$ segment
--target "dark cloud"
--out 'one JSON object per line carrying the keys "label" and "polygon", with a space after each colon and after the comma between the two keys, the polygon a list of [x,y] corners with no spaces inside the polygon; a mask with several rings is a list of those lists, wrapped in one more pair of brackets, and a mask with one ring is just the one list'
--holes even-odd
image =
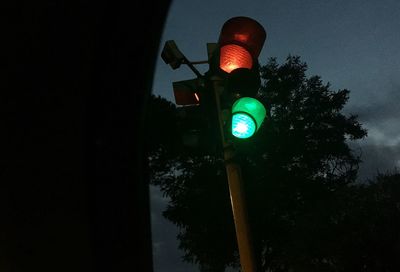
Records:
{"label": "dark cloud", "polygon": [[368,136],[365,140],[361,141],[359,146],[363,152],[363,157],[366,161],[365,165],[369,165],[365,169],[369,167],[376,168],[374,165],[378,165],[385,169],[389,166],[393,166],[393,161],[400,159],[399,153],[400,147],[400,116],[400,82],[392,80],[388,82],[385,91],[386,95],[378,96],[374,99],[366,100],[362,103],[354,103],[345,108],[344,112],[347,114],[354,114],[358,115],[358,119],[363,126],[368,132]]}
{"label": "dark cloud", "polygon": [[358,153],[361,152],[362,163],[360,165],[358,181],[363,182],[369,179],[373,179],[374,175],[375,177],[377,173],[383,173],[390,172],[396,169],[400,170],[400,144],[391,146],[380,145],[378,144],[369,143],[365,144],[350,144],[353,149]]}
{"label": "dark cloud", "polygon": [[[376,90],[377,93],[375,98],[370,99],[362,101],[357,101],[350,104],[346,107],[345,112],[356,114],[359,116],[359,120],[363,123],[371,125],[378,127],[386,126],[391,123],[396,121],[400,118],[400,82],[389,81],[386,86],[382,86],[383,90]],[[400,125],[396,122],[395,125],[398,133],[400,130]],[[382,91],[385,95],[380,96],[378,91]]]}

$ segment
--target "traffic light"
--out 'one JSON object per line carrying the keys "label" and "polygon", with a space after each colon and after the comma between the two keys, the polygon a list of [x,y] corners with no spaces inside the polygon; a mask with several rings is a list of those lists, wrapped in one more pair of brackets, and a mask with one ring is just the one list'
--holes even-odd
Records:
{"label": "traffic light", "polygon": [[225,81],[225,89],[222,95],[221,108],[231,107],[231,126],[230,130],[232,135],[237,138],[248,138],[254,135],[260,127],[266,115],[266,110],[262,103],[256,98],[258,90],[260,86],[260,79],[258,58],[266,38],[266,33],[263,27],[256,21],[247,17],[234,17],[225,22],[222,28],[218,42],[219,50],[218,54],[214,58],[212,63],[213,71],[218,73]]}
{"label": "traffic light", "polygon": [[261,125],[266,114],[265,108],[261,102],[254,98],[248,97],[244,97],[239,99],[233,104],[232,109],[232,132],[233,136],[240,138],[248,138],[252,136],[257,130]]}
{"label": "traffic light", "polygon": [[[178,68],[182,64],[186,64],[197,75],[197,79],[181,81],[173,83],[175,99],[178,105],[182,105],[177,111],[182,113],[181,121],[186,127],[186,142],[196,146],[201,155],[222,151],[227,173],[230,196],[234,218],[241,265],[243,271],[255,271],[256,267],[251,242],[246,211],[244,207],[244,195],[242,191],[242,180],[241,169],[236,159],[235,151],[232,144],[228,142],[232,140],[231,136],[241,139],[245,139],[254,135],[260,127],[266,115],[266,110],[261,102],[256,98],[260,83],[260,78],[258,58],[266,38],[266,33],[263,27],[256,21],[247,17],[233,17],[223,24],[218,43],[207,43],[208,61],[191,62],[186,59],[173,42],[169,41],[165,44],[162,54],[162,59],[174,69]],[[209,63],[209,69],[203,76],[192,65],[201,63]],[[218,133],[223,141],[218,141]],[[230,134],[226,135],[228,125]]]}
{"label": "traffic light", "polygon": [[[176,107],[177,126],[181,136],[181,142],[185,150],[193,154],[214,153],[219,142],[215,140],[218,134],[218,128],[215,116],[215,102],[212,90],[208,85],[206,78],[192,65],[196,63],[190,62],[179,49],[173,40],[168,40],[165,44],[161,54],[162,59],[174,69],[179,68],[181,64],[187,65],[198,76],[192,79],[173,82],[173,89]],[[202,62],[207,64],[207,61]]]}
{"label": "traffic light", "polygon": [[[256,21],[247,17],[234,17],[224,23],[217,43],[207,43],[208,61],[210,69],[203,75],[192,65],[204,62],[190,62],[178,48],[173,40],[169,40],[165,44],[161,55],[163,60],[174,69],[179,68],[181,64],[187,65],[198,76],[193,79],[173,82],[173,87],[175,102],[178,106],[177,110],[183,134],[183,143],[190,147],[215,150],[216,140],[219,130],[218,119],[223,115],[223,133],[229,138],[233,137],[243,139],[249,138],[255,134],[262,124],[266,114],[264,106],[257,98],[257,93],[260,86],[260,76],[258,58],[266,38],[266,33],[263,27]],[[215,93],[219,99],[216,100]]]}
{"label": "traffic light", "polygon": [[183,145],[187,151],[198,153],[209,150],[213,145],[210,136],[211,129],[210,128],[211,123],[209,116],[211,112],[209,107],[207,107],[208,96],[204,94],[205,90],[203,80],[198,78],[193,79],[173,82],[173,88],[176,106],[178,106],[176,110],[178,123],[177,124],[181,134],[181,140]]}
{"label": "traffic light", "polygon": [[181,134],[181,140],[184,147],[190,148],[194,148],[199,145],[200,141],[200,129],[202,125],[201,111],[199,106],[200,102],[200,92],[199,79],[195,79],[173,82],[173,88],[175,100],[175,104],[177,105],[176,111],[178,123],[177,125]]}

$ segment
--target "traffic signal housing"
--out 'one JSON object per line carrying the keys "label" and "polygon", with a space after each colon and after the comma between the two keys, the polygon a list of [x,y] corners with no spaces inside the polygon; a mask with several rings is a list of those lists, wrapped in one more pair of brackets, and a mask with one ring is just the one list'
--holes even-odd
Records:
{"label": "traffic signal housing", "polygon": [[174,93],[175,101],[176,104],[182,106],[195,105],[199,105],[200,103],[200,99],[201,93],[200,88],[201,88],[200,84],[200,79],[196,78],[195,79],[173,82],[173,89]]}
{"label": "traffic signal housing", "polygon": [[220,47],[220,60],[219,65],[221,70],[225,71],[227,74],[238,68],[245,68],[249,69],[253,68],[261,51],[261,50],[266,38],[266,33],[263,27],[256,21],[247,17],[234,17],[225,22],[221,30],[221,31],[218,43]]}
{"label": "traffic signal housing", "polygon": [[266,38],[266,33],[263,27],[256,21],[247,17],[234,17],[225,22],[222,28],[218,42],[219,50],[211,63],[213,71],[220,75],[225,81],[225,89],[221,101],[221,109],[223,110],[230,107],[231,113],[231,121],[227,123],[230,125],[230,135],[242,139],[248,138],[254,135],[260,127],[266,115],[266,110],[262,103],[257,99],[257,93],[261,83],[260,76],[258,58]]}
{"label": "traffic signal housing", "polygon": [[232,135],[238,138],[248,138],[254,135],[261,125],[264,119],[266,114],[266,110],[262,103],[258,100],[254,98],[248,97],[244,97],[239,99],[233,104],[232,109]]}
{"label": "traffic signal housing", "polygon": [[214,97],[210,87],[207,84],[203,78],[197,78],[181,81],[173,82],[173,88],[175,100],[175,104],[177,105],[176,111],[178,124],[177,125],[181,135],[181,141],[183,146],[186,151],[192,154],[208,154],[216,152],[218,146],[218,142],[216,139],[218,132],[217,122],[216,118]]}

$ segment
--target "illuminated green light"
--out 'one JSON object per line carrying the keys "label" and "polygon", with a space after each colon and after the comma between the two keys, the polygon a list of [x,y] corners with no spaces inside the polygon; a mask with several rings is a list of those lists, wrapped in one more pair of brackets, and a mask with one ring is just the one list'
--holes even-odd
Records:
{"label": "illuminated green light", "polygon": [[244,97],[239,99],[233,104],[232,109],[232,133],[235,137],[242,138],[248,138],[252,136],[260,127],[264,119],[266,114],[266,110],[262,103],[254,98],[248,97]]}
{"label": "illuminated green light", "polygon": [[237,113],[233,115],[232,120],[232,135],[238,138],[248,138],[252,136],[255,133],[256,129],[256,125],[254,121],[251,117],[246,114],[242,113]]}

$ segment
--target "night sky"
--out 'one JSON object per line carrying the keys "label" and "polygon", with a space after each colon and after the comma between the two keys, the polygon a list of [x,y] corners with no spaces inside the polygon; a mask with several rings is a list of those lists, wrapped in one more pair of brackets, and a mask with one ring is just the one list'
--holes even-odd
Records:
{"label": "night sky", "polygon": [[[368,131],[368,138],[351,144],[356,152],[361,152],[363,161],[360,168],[359,177],[360,182],[380,171],[383,172],[400,166],[400,123],[396,120],[400,119],[400,2],[395,0],[333,1],[290,1],[286,0],[262,1],[193,1],[175,0],[171,5],[159,49],[160,53],[166,40],[174,40],[180,49],[190,61],[207,60],[206,43],[217,41],[222,24],[231,17],[246,16],[253,18],[263,25],[267,32],[267,39],[259,58],[260,64],[265,65],[269,57],[276,57],[279,64],[283,63],[289,54],[298,55],[308,64],[308,76],[320,75],[325,83],[330,81],[333,90],[346,88],[350,90],[350,98],[344,110],[347,113],[357,114],[360,121]],[[198,271],[197,267],[184,263],[180,259],[181,252],[177,249],[176,228],[160,215],[166,204],[157,188],[152,187],[151,192],[152,223],[155,272],[184,271]],[[172,87],[172,82],[196,77],[186,65],[174,71],[160,57],[157,61],[152,92],[174,102]],[[202,73],[208,69],[208,65],[198,65],[197,67]]]}

